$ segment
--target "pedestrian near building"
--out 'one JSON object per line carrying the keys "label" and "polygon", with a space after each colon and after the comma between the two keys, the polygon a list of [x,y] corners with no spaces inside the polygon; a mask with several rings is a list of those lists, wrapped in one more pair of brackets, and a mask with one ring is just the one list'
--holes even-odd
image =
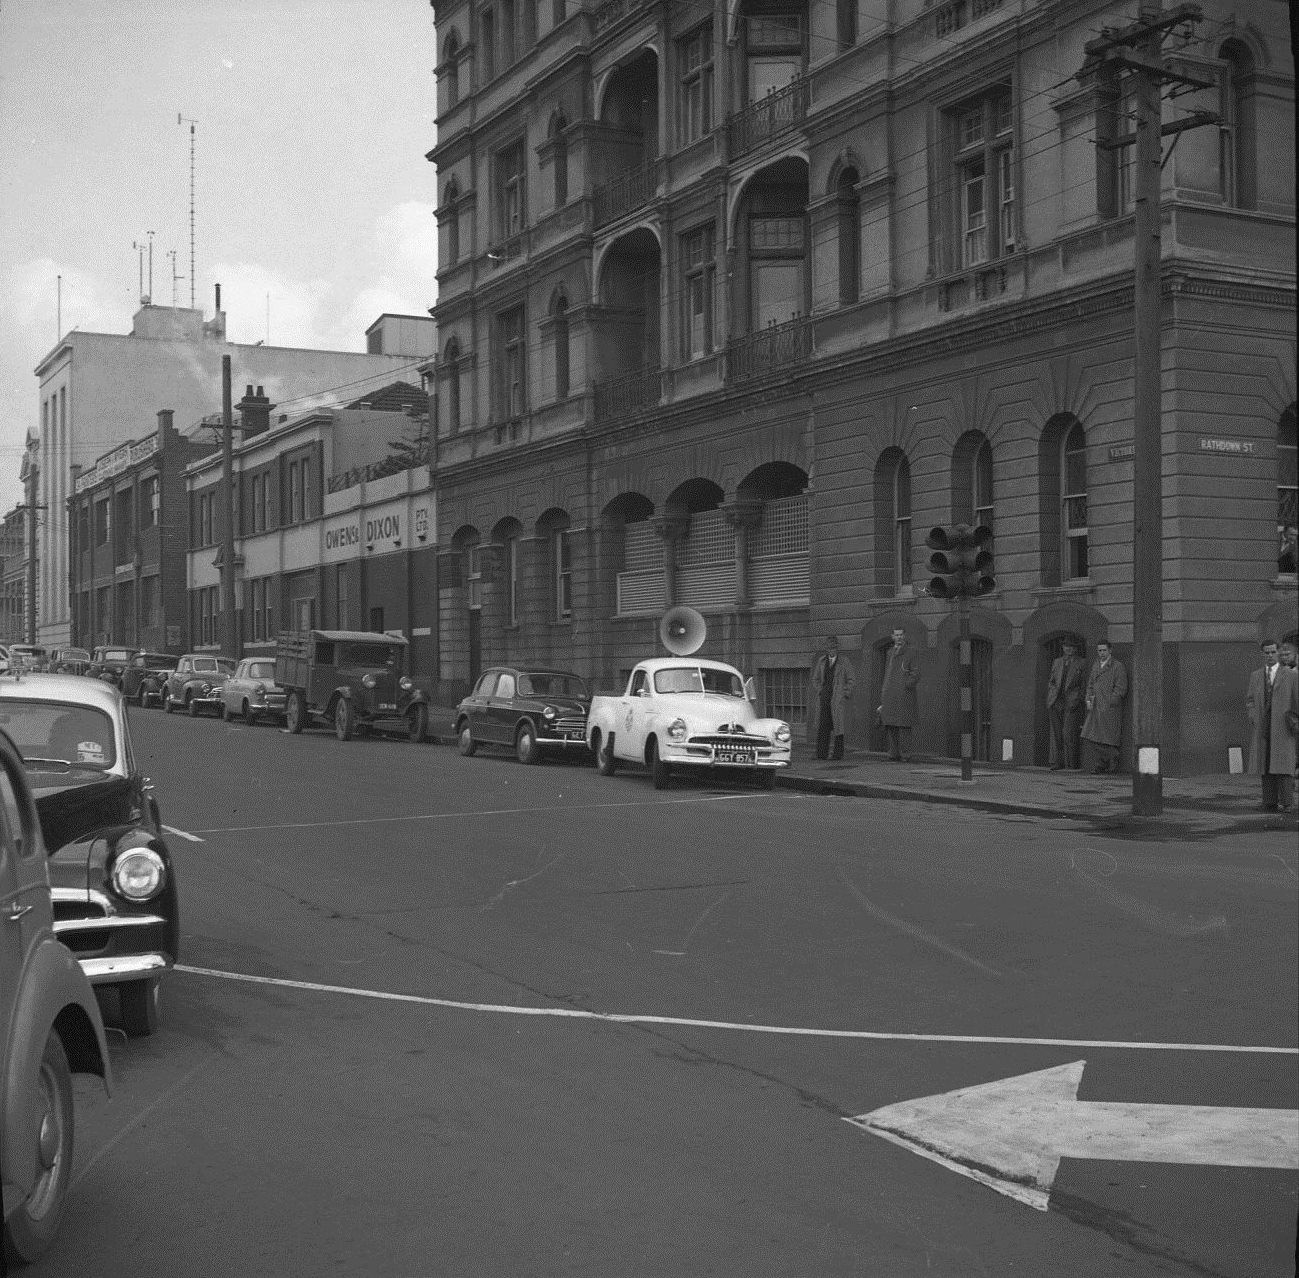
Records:
{"label": "pedestrian near building", "polygon": [[1126,668],[1113,656],[1109,642],[1097,642],[1096,657],[1089,672],[1085,696],[1086,714],[1081,733],[1082,739],[1090,742],[1097,761],[1093,769],[1095,773],[1117,772],[1122,731],[1122,707],[1128,691]]}
{"label": "pedestrian near building", "polygon": [[1294,772],[1296,765],[1296,736],[1299,731],[1299,673],[1280,662],[1277,641],[1269,639],[1260,644],[1265,664],[1251,673],[1246,698],[1246,705],[1251,727],[1249,773],[1261,776],[1262,807],[1267,811],[1292,810],[1294,799]]}
{"label": "pedestrian near building", "polygon": [[1299,668],[1299,650],[1294,642],[1284,639],[1279,646],[1279,663],[1291,669]]}
{"label": "pedestrian near building", "polygon": [[902,628],[894,628],[892,632],[893,643],[887,655],[881,694],[881,703],[877,709],[879,719],[887,734],[890,761],[910,760],[910,736],[917,717],[917,697],[916,690],[919,680],[919,671],[915,656]]}
{"label": "pedestrian near building", "polygon": [[1063,654],[1052,663],[1046,697],[1050,730],[1050,753],[1049,762],[1051,770],[1080,768],[1080,733],[1083,719],[1087,672],[1076,643],[1066,638],[1062,644]]}
{"label": "pedestrian near building", "polygon": [[831,635],[826,637],[824,651],[819,654],[813,667],[812,680],[815,695],[816,717],[816,758],[842,759],[844,752],[844,737],[850,700],[855,686],[855,678],[848,660],[840,655],[837,636]]}

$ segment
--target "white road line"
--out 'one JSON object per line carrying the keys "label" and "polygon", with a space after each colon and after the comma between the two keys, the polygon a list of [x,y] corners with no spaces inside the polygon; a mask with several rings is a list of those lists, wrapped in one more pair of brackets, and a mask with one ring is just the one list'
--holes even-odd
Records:
{"label": "white road line", "polygon": [[163,824],[162,829],[166,832],[186,840],[197,843],[202,843],[206,840],[196,834]]}
{"label": "white road line", "polygon": [[[317,829],[389,823],[403,823],[447,820],[462,821],[474,817],[490,817],[524,815],[552,812],[565,812],[657,806],[692,805],[752,799],[760,796],[741,792],[670,800],[574,805],[569,804],[469,812],[459,811],[405,815],[380,816],[328,821],[283,823],[240,827],[214,827],[201,830],[204,835],[261,832],[294,829]],[[179,831],[174,831],[183,837],[194,838]]]}
{"label": "white road line", "polygon": [[263,976],[178,964],[174,971],[226,980],[321,993],[340,994],[385,1001],[495,1014],[603,1021],[608,1023],[660,1025],[803,1037],[863,1040],[1059,1047],[1284,1055],[1299,1056],[1299,1048],[1274,1046],[1147,1042],[1115,1040],[1084,1040],[1063,1038],[959,1035],[829,1029],[766,1025],[643,1014],[607,1013],[573,1008],[517,1006],[462,1001]]}

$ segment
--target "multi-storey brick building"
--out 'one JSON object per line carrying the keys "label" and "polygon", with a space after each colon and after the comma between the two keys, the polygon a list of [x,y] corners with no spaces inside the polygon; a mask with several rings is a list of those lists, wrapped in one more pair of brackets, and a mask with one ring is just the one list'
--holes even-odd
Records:
{"label": "multi-storey brick building", "polygon": [[14,507],[0,522],[0,644],[22,643],[27,641],[27,597],[29,585],[29,512],[25,503]]}
{"label": "multi-storey brick building", "polygon": [[[821,634],[844,635],[860,677],[852,739],[869,744],[889,631],[901,625],[922,652],[920,748],[955,753],[960,725],[955,617],[925,591],[928,528],[976,518],[994,526],[998,589],[974,607],[974,693],[980,756],[1045,762],[1045,675],[1063,637],[1112,640],[1122,657],[1132,638],[1133,164],[1128,76],[1108,66],[1084,72],[1086,41],[1133,18],[1131,6],[1070,0],[735,0],[731,4],[437,0],[438,357],[434,361],[443,679],[462,685],[482,662],[517,656],[572,664],[605,682],[656,646],[654,619],[672,602],[698,606],[709,620],[708,650],[758,672],[769,710],[796,718],[806,706],[805,674]],[[1165,769],[1220,769],[1244,733],[1242,689],[1261,634],[1296,630],[1295,525],[1295,272],[1293,68],[1285,6],[1208,0],[1201,23],[1176,27],[1164,45],[1169,66],[1212,85],[1165,103],[1165,120],[1212,110],[1219,122],[1167,138],[1162,199]]]}

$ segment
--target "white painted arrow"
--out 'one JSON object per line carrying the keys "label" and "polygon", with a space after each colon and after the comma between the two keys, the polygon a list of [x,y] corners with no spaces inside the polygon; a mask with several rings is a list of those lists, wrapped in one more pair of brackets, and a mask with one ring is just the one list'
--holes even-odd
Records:
{"label": "white painted arrow", "polygon": [[1061,1066],[882,1108],[845,1120],[1044,1212],[1061,1158],[1299,1169],[1299,1110],[1078,1101],[1085,1060]]}

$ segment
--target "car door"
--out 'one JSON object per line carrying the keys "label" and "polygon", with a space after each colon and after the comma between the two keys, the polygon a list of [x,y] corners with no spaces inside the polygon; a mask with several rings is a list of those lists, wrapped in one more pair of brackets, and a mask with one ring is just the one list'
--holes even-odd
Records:
{"label": "car door", "polygon": [[176,669],[168,678],[164,690],[164,695],[166,699],[178,704],[183,698],[183,688],[185,681],[189,678],[192,671],[192,662],[190,658],[184,657],[179,661]]}
{"label": "car door", "polygon": [[488,739],[500,744],[513,744],[513,728],[517,682],[517,674],[513,671],[501,671],[496,686],[488,700],[486,711]]}
{"label": "car door", "polygon": [[651,696],[648,673],[643,669],[637,669],[633,674],[628,690],[628,695],[620,705],[620,721],[616,725],[616,754],[625,759],[637,760],[643,757],[647,718],[651,704]]}
{"label": "car door", "polygon": [[40,937],[53,925],[46,865],[40,844],[27,824],[28,815],[19,797],[19,784],[11,773],[16,764],[7,751],[0,755],[0,969],[6,976],[0,983],[0,1025],[8,1042],[20,982],[18,978]]}
{"label": "car door", "polygon": [[490,669],[482,675],[468,700],[467,710],[471,731],[476,740],[490,740],[487,714],[490,697],[497,683],[499,671]]}

